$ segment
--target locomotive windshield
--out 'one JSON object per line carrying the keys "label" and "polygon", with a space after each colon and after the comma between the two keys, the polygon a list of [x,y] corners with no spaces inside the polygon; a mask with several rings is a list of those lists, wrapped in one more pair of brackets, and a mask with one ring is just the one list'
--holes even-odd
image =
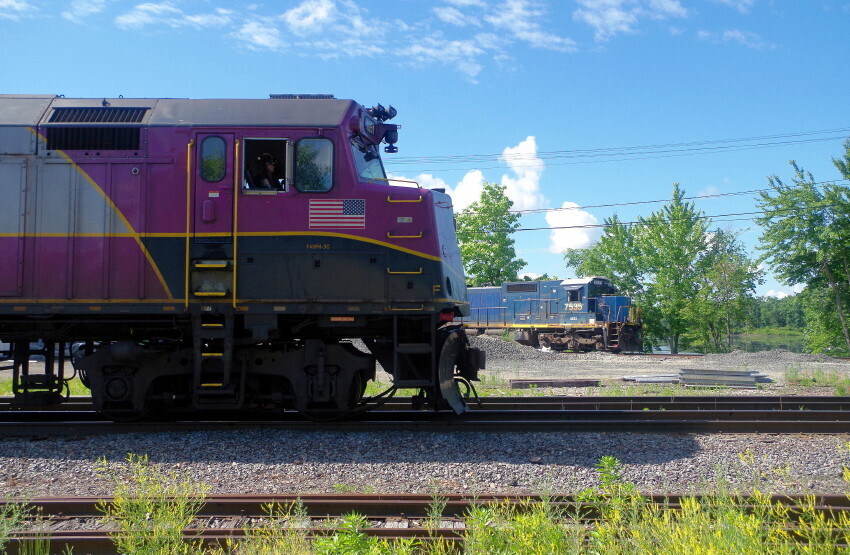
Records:
{"label": "locomotive windshield", "polygon": [[361,144],[356,138],[352,137],[351,141],[352,151],[358,174],[362,179],[379,180],[386,180],[386,175],[379,153],[377,145],[367,144]]}
{"label": "locomotive windshield", "polygon": [[617,293],[617,288],[606,280],[594,279],[588,286],[588,297],[598,297],[604,295],[612,295]]}

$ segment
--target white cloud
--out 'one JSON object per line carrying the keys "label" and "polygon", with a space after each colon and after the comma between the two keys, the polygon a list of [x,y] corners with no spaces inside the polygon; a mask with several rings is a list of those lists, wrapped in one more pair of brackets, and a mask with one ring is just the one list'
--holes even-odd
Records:
{"label": "white cloud", "polygon": [[465,14],[455,7],[449,6],[433,7],[433,11],[440,20],[446,23],[460,27],[471,25],[479,26],[481,25],[480,21],[476,18]]}
{"label": "white cloud", "polygon": [[485,53],[485,49],[475,40],[448,40],[439,35],[427,36],[393,52],[408,60],[415,65],[430,65],[436,63],[452,65],[472,82],[476,82],[475,78],[483,69],[482,65],[476,61],[479,56]]}
{"label": "white cloud", "polygon": [[242,25],[232,36],[246,44],[251,50],[279,50],[283,48],[284,44],[280,33],[276,28],[272,28],[259,22],[254,21]]}
{"label": "white cloud", "polygon": [[467,173],[457,185],[453,187],[444,180],[431,174],[420,174],[413,179],[403,176],[391,174],[387,176],[391,185],[397,186],[420,187],[427,189],[444,189],[452,198],[454,212],[459,212],[480,199],[481,192],[485,181],[482,171],[474,170]]}
{"label": "white cloud", "polygon": [[723,4],[734,8],[742,13],[748,13],[750,9],[754,5],[756,0],[713,0],[717,3]]}
{"label": "white cloud", "polygon": [[165,26],[173,28],[188,26],[197,28],[216,27],[221,27],[231,23],[233,11],[220,8],[215,9],[212,13],[202,14],[187,14],[169,2],[161,3],[145,3],[137,5],[130,11],[116,17],[115,22],[118,27],[125,28],[141,28],[147,26]]}
{"label": "white cloud", "polygon": [[774,297],[780,299],[801,293],[806,288],[806,284],[796,284],[789,289],[791,290],[778,290],[772,289],[766,292],[763,296],[768,297]]}
{"label": "white cloud", "polygon": [[106,7],[107,0],[75,0],[71,2],[70,9],[61,13],[62,17],[76,23],[83,23],[86,18],[104,11]]}
{"label": "white cloud", "polygon": [[549,251],[553,253],[563,253],[567,248],[578,249],[587,248],[601,237],[602,230],[598,227],[580,227],[584,226],[595,226],[599,223],[596,217],[590,213],[580,209],[578,204],[571,202],[563,202],[561,209],[547,212],[545,217],[548,225],[553,228],[568,228],[566,229],[553,229],[550,233],[550,242]]}
{"label": "white cloud", "polygon": [[7,19],[17,21],[35,11],[37,11],[36,7],[23,0],[0,0],[0,19]]}
{"label": "white cloud", "polygon": [[534,136],[530,136],[514,147],[508,147],[504,149],[500,160],[506,163],[516,176],[514,177],[506,174],[502,176],[501,184],[506,187],[506,194],[514,203],[513,210],[526,210],[540,208],[546,205],[547,201],[540,191],[540,181],[545,164],[537,155],[536,140]]}
{"label": "white cloud", "polygon": [[572,52],[576,50],[576,43],[572,39],[561,37],[543,30],[538,22],[544,15],[543,11],[532,9],[528,0],[507,0],[496,9],[494,14],[486,16],[485,20],[497,28],[509,31],[515,38],[528,43],[534,47],[539,48],[565,52]]}
{"label": "white cloud", "polygon": [[775,45],[763,40],[760,35],[752,32],[739,30],[728,30],[721,33],[715,33],[707,31],[699,31],[697,35],[699,39],[711,41],[715,43],[737,43],[748,48],[756,50],[763,50],[775,48]]}
{"label": "white cloud", "polygon": [[[503,174],[500,184],[505,186],[505,194],[514,204],[511,210],[526,210],[544,207],[548,202],[540,192],[540,180],[544,167],[543,161],[537,157],[536,137],[530,136],[513,147],[506,147],[499,159],[508,165],[514,175]],[[457,185],[452,186],[442,179],[429,174],[421,174],[412,179],[424,188],[444,188],[452,197],[455,211],[459,211],[479,200],[486,180],[482,170],[473,170],[466,173]],[[409,178],[393,175],[389,179],[407,179]]]}
{"label": "white cloud", "polygon": [[323,26],[334,21],[337,17],[336,10],[336,6],[332,0],[305,0],[302,4],[285,12],[281,17],[287,23],[289,30],[301,36],[319,31]]}
{"label": "white cloud", "polygon": [[605,41],[618,34],[633,33],[642,18],[661,20],[673,17],[686,17],[689,13],[678,0],[577,0],[581,7],[573,12],[573,19],[587,24],[595,29],[595,38],[600,41]]}

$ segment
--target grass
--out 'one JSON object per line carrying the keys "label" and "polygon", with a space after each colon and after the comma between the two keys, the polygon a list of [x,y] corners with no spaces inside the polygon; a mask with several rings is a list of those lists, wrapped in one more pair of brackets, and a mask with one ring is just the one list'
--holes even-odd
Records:
{"label": "grass", "polygon": [[[597,465],[598,485],[579,492],[573,504],[557,504],[545,494],[541,501],[495,502],[472,505],[462,516],[465,526],[460,547],[438,537],[435,531],[441,527],[447,500],[436,495],[421,525],[430,539],[385,540],[368,535],[369,519],[354,512],[326,522],[335,531],[309,538],[306,529],[314,525],[300,501],[285,505],[275,504],[266,507],[267,516],[246,527],[244,538],[231,539],[223,545],[204,549],[199,540],[182,541],[182,530],[194,522],[209,487],[191,479],[157,469],[143,456],[129,455],[123,463],[113,464],[101,459],[97,471],[114,482],[114,504],[100,504],[104,517],[118,529],[113,536],[118,553],[136,554],[206,553],[212,555],[335,554],[390,554],[447,555],[451,553],[478,554],[620,554],[669,553],[826,554],[846,552],[837,545],[850,543],[850,516],[840,511],[831,515],[820,512],[813,495],[792,511],[753,485],[765,483],[764,463],[750,450],[740,454],[740,468],[753,471],[738,490],[724,484],[710,497],[685,497],[675,511],[663,503],[651,503],[634,484],[624,479],[622,463],[612,456],[601,457]],[[0,545],[30,514],[25,505],[5,504],[0,509]],[[29,553],[45,553],[46,540]],[[850,452],[850,441],[838,446],[842,452]],[[850,469],[844,467],[844,482],[850,482]],[[783,476],[791,471],[786,467],[773,473]]]}
{"label": "grass", "polygon": [[808,371],[803,371],[796,367],[793,367],[785,372],[784,379],[786,384],[805,387],[828,387],[833,389],[833,393],[838,396],[846,396],[850,395],[850,377],[846,374],[833,371],[829,372],[820,370]]}
{"label": "grass", "polygon": [[167,473],[151,465],[147,457],[129,454],[124,465],[110,465],[106,459],[100,459],[96,470],[98,474],[107,478],[114,484],[113,502],[109,504],[102,501],[97,504],[107,523],[117,526],[117,531],[111,535],[120,553],[193,554],[202,552],[200,541],[183,542],[183,530],[191,524],[203,505],[208,485],[174,473]]}
{"label": "grass", "polygon": [[[83,385],[79,378],[75,378],[66,381],[69,393],[72,396],[89,396],[91,393],[89,389]],[[10,377],[9,379],[0,380],[0,396],[13,396],[12,387],[12,381]]]}

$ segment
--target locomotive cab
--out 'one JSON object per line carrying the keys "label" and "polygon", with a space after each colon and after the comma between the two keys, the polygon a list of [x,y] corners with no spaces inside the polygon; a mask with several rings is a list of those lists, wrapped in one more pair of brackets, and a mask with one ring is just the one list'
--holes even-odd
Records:
{"label": "locomotive cab", "polygon": [[75,99],[56,97],[0,97],[0,161],[14,178],[0,181],[0,193],[16,201],[2,222],[0,253],[19,264],[5,271],[0,289],[0,340],[14,344],[16,396],[20,401],[56,400],[64,378],[61,359],[49,365],[48,378],[35,377],[29,365],[29,342],[77,343],[72,362],[91,388],[95,406],[108,414],[134,416],[162,406],[220,409],[267,405],[314,413],[346,414],[362,408],[366,382],[375,378],[378,363],[391,377],[395,387],[418,388],[434,408],[466,409],[457,383],[475,378],[484,357],[470,347],[462,327],[451,320],[469,312],[450,198],[441,192],[389,184],[381,159],[380,144],[387,153],[397,152],[398,126],[388,122],[397,112],[379,105],[371,108],[327,95],[275,95],[267,100],[113,99]]}

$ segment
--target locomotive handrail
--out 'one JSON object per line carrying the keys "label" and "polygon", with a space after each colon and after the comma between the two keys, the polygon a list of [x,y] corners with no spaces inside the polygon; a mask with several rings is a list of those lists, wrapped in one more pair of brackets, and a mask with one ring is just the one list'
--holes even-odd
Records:
{"label": "locomotive handrail", "polygon": [[387,232],[386,237],[392,239],[411,239],[422,238],[424,235],[424,233],[420,231],[418,235],[393,235],[389,232]]}
{"label": "locomotive handrail", "polygon": [[237,282],[238,226],[238,206],[239,192],[241,188],[241,176],[239,160],[240,148],[240,141],[236,138],[234,149],[233,173],[234,177],[233,212],[233,227],[232,232],[233,250],[232,273],[232,305],[234,309],[237,307]]}
{"label": "locomotive handrail", "polygon": [[418,275],[423,273],[423,268],[420,267],[417,271],[394,271],[387,268],[387,273],[393,275]]}
{"label": "locomotive handrail", "polygon": [[377,181],[396,182],[411,183],[415,184],[418,188],[422,188],[417,181],[392,178],[393,179],[387,178],[368,178],[372,181]]}
{"label": "locomotive handrail", "polygon": [[420,305],[419,307],[407,308],[400,308],[389,306],[386,307],[387,310],[394,311],[419,311],[424,310],[424,305]]}
{"label": "locomotive handrail", "polygon": [[185,296],[184,305],[187,310],[189,306],[190,268],[191,259],[190,254],[191,209],[192,205],[191,189],[192,167],[192,150],[195,144],[195,140],[191,138],[187,144],[186,153],[186,225],[185,252],[185,263],[184,292]]}
{"label": "locomotive handrail", "polygon": [[387,202],[392,203],[418,203],[423,201],[423,197],[420,195],[418,199],[415,200],[411,199],[403,199],[395,200],[391,198],[388,194],[387,198]]}

